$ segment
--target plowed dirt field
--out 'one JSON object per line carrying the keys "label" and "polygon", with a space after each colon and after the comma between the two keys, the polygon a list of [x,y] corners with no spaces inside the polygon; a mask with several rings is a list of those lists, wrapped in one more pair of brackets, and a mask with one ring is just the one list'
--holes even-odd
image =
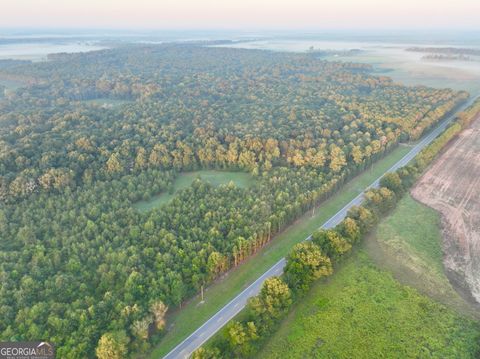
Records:
{"label": "plowed dirt field", "polygon": [[442,223],[444,263],[449,278],[478,302],[480,302],[480,115],[477,119],[450,144],[447,149],[432,165],[422,177],[412,191],[414,198],[440,212],[442,216]]}

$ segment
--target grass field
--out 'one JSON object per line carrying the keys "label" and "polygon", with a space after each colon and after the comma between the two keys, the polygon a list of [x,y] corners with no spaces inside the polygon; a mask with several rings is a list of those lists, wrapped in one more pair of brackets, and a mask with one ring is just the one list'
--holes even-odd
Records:
{"label": "grass field", "polygon": [[279,235],[263,249],[236,269],[230,272],[221,280],[209,287],[205,294],[205,301],[202,305],[199,298],[193,299],[180,310],[171,313],[167,319],[169,330],[160,343],[151,354],[150,358],[159,358],[167,353],[208,319],[244,288],[289,252],[293,245],[303,240],[357,195],[407,153],[411,149],[406,146],[400,146],[374,165],[368,170],[348,183],[329,200],[322,204],[313,217],[309,212]]}
{"label": "grass field", "polygon": [[438,276],[443,276],[443,272],[440,225],[440,216],[436,211],[416,201],[408,194],[401,199],[393,213],[380,223],[374,237],[386,247],[397,253],[402,252],[411,256],[414,255],[432,271]]}
{"label": "grass field", "polygon": [[319,282],[312,289],[308,296],[298,302],[291,314],[283,321],[279,330],[258,355],[258,358],[445,358],[476,358],[480,349],[479,344],[480,327],[478,323],[464,318],[453,311],[395,280],[389,272],[379,269],[371,260],[365,251],[360,250],[347,259],[327,282]]}
{"label": "grass field", "polygon": [[408,194],[403,197],[394,211],[380,223],[374,236],[367,239],[366,248],[371,257],[379,267],[391,271],[396,279],[402,283],[406,284],[460,312],[480,319],[480,315],[471,304],[465,301],[455,290],[450,283],[444,272],[442,246],[442,237],[440,229],[440,216],[438,212],[418,202]]}
{"label": "grass field", "polygon": [[155,196],[145,201],[139,201],[134,206],[139,210],[144,212],[167,203],[175,196],[176,192],[191,185],[191,184],[196,178],[200,178],[205,181],[210,182],[212,185],[217,186],[223,184],[227,184],[231,181],[233,181],[237,187],[246,188],[253,184],[254,179],[250,174],[242,172],[217,171],[215,170],[202,170],[200,171],[188,172],[180,174],[176,179],[173,185],[173,192],[169,193],[165,192]]}

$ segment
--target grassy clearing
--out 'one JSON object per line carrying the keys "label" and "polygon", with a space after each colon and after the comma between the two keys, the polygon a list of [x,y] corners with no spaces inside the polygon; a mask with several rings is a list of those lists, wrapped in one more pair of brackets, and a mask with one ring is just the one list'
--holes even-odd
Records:
{"label": "grassy clearing", "polygon": [[244,288],[289,252],[293,245],[303,240],[357,195],[407,153],[411,149],[406,146],[400,146],[361,175],[351,181],[329,200],[322,204],[313,217],[311,212],[309,212],[279,235],[263,249],[239,267],[229,273],[221,280],[209,287],[205,294],[205,301],[202,305],[199,298],[195,298],[179,310],[170,314],[168,318],[169,330],[160,343],[151,354],[150,358],[159,358],[167,353],[208,319]]}
{"label": "grassy clearing", "polygon": [[99,98],[95,99],[82,101],[86,104],[93,106],[97,106],[105,108],[112,108],[125,104],[129,103],[132,101],[125,100],[121,100],[105,98]]}
{"label": "grassy clearing", "polygon": [[393,213],[388,217],[379,225],[375,235],[376,239],[392,249],[400,251],[402,250],[416,256],[438,275],[443,276],[442,249],[441,249],[440,216],[436,211],[415,201],[408,193],[401,200]]}
{"label": "grassy clearing", "polygon": [[163,205],[169,202],[179,190],[189,187],[195,179],[199,178],[216,186],[223,184],[227,184],[232,181],[237,187],[246,188],[252,185],[255,179],[250,174],[242,172],[235,172],[211,170],[200,170],[202,171],[187,172],[180,174],[175,180],[173,186],[173,191],[170,193],[164,192],[144,201],[140,201],[134,204],[135,208],[142,212],[144,212]]}
{"label": "grassy clearing", "polygon": [[394,211],[380,223],[375,234],[366,241],[366,248],[369,254],[378,266],[392,272],[396,279],[403,283],[416,288],[421,292],[449,306],[462,313],[480,318],[479,313],[457,293],[450,283],[444,272],[442,247],[441,249],[442,238],[440,230],[440,215],[434,210],[418,202],[408,194],[401,199]]}
{"label": "grassy clearing", "polygon": [[398,283],[389,272],[379,269],[371,260],[366,252],[360,250],[342,264],[335,274],[325,282],[320,282],[315,285],[308,296],[299,301],[292,313],[284,320],[279,330],[258,355],[259,358],[475,358],[479,353],[480,324],[466,319],[411,288]]}

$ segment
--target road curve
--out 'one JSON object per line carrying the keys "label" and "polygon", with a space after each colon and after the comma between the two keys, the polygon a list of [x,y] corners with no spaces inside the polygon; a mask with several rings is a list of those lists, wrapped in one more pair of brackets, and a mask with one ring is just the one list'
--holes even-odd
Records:
{"label": "road curve", "polygon": [[[163,359],[174,359],[187,358],[233,318],[246,306],[249,298],[258,294],[264,281],[270,277],[281,275],[287,259],[283,258],[275,264],[233,299],[190,335],[166,355]],[[453,121],[458,112],[462,111],[468,107],[475,101],[477,97],[473,97],[457,108],[455,112],[443,120],[431,131],[425,136],[401,159],[359,194],[320,227],[326,229],[334,227],[342,221],[351,207],[360,205],[363,199],[364,194],[368,189],[378,187],[381,178],[386,173],[395,171],[409,163],[421,150],[429,144],[444,131],[447,126]],[[311,240],[309,235],[305,240]]]}

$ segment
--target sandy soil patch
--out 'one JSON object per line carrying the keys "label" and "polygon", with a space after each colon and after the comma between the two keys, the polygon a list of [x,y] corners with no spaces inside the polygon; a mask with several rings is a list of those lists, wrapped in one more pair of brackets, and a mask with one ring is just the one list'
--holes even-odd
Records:
{"label": "sandy soil patch", "polygon": [[458,138],[451,143],[448,148],[432,165],[412,190],[413,197],[423,203],[439,211],[442,215],[442,224],[444,263],[449,278],[470,294],[480,304],[480,115],[469,128],[463,131]]}

